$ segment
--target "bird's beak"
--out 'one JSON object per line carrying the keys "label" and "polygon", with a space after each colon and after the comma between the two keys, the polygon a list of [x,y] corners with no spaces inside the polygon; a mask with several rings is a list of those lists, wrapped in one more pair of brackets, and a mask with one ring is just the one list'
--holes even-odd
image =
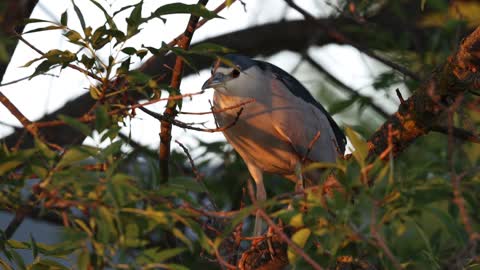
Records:
{"label": "bird's beak", "polygon": [[222,73],[215,73],[203,84],[202,89],[203,90],[210,88],[213,88],[224,83],[225,79],[225,75]]}

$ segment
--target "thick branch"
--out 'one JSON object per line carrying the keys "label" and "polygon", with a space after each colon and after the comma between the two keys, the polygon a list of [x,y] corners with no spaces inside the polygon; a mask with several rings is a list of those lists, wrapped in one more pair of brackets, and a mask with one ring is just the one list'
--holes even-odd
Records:
{"label": "thick branch", "polygon": [[464,39],[458,50],[451,55],[443,66],[433,72],[429,80],[425,81],[414,93],[410,98],[400,104],[398,111],[387,120],[371,137],[369,141],[370,152],[370,156],[377,156],[385,150],[388,146],[388,128],[390,124],[395,134],[392,138],[393,150],[393,155],[400,153],[419,137],[424,135],[433,130],[439,126],[444,126],[444,116],[449,107],[448,100],[456,100],[457,97],[464,94],[467,89],[480,89],[480,76],[477,71],[480,70],[480,26],[474,32]]}
{"label": "thick branch", "polygon": [[[161,173],[161,178],[163,182],[168,182],[169,170],[168,163],[170,156],[170,150],[172,125],[170,121],[161,120],[159,155],[159,162]],[[196,26],[200,18],[194,15],[191,15],[189,21],[182,37],[178,43],[178,47],[185,50],[189,48]],[[183,75],[184,63],[181,57],[177,56],[175,60],[175,63],[170,83],[170,87],[173,89],[179,89]],[[170,100],[167,104],[164,114],[167,118],[174,120],[177,114],[176,107],[176,101]],[[207,4],[208,0],[201,0],[197,3],[204,6]]]}

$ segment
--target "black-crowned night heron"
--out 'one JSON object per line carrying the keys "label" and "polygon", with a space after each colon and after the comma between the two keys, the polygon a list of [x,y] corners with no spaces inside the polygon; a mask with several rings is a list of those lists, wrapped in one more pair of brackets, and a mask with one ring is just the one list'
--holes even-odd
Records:
{"label": "black-crowned night heron", "polygon": [[[297,183],[296,187],[303,188],[302,166],[312,162],[335,162],[340,153],[345,151],[346,139],[343,133],[329,114],[296,79],[278,67],[266,62],[251,59],[245,56],[229,54],[225,56],[223,61],[217,61],[212,69],[212,76],[203,84],[202,89],[214,88],[214,106],[216,110],[234,106],[253,98],[254,102],[244,105],[243,112],[235,124],[223,132],[227,140],[244,160],[256,184],[256,196],[259,201],[266,200],[266,194],[263,182],[263,172],[281,175]],[[219,125],[227,125],[236,120],[238,108],[237,110],[225,110],[214,114]],[[254,235],[260,235],[262,228],[260,217],[257,212],[254,228]]]}

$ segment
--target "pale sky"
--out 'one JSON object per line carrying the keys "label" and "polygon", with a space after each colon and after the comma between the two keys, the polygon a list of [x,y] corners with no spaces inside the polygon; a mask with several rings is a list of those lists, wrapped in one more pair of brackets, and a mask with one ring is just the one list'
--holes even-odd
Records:
{"label": "pale sky", "polygon": [[[62,71],[54,70],[49,73],[56,76],[41,76],[12,85],[0,88],[0,90],[31,120],[36,120],[46,113],[51,112],[60,107],[68,100],[86,92],[90,83],[94,82],[78,72],[67,68]],[[245,0],[247,13],[239,1],[219,14],[226,19],[216,19],[209,22],[194,34],[193,43],[210,37],[255,25],[279,20],[286,16],[287,20],[303,18],[296,11],[289,9],[285,15],[285,2],[278,0],[267,0],[261,1]],[[382,69],[379,64],[362,55],[357,51],[347,46],[332,45],[310,50],[315,59],[329,68],[332,74],[336,75],[347,84],[355,89],[361,89],[362,93],[369,95],[375,94],[370,86],[374,78]],[[165,24],[159,20],[154,20],[143,26],[143,31],[126,45],[138,48],[142,45],[160,47],[161,43],[170,41],[185,29],[189,15],[170,15]],[[131,131],[133,140],[153,148],[158,146],[159,122],[137,110],[138,116],[121,131],[127,134]],[[69,14],[69,26],[75,29],[80,27],[70,1],[42,0],[34,11],[32,17],[58,21],[61,14],[67,9]],[[39,55],[23,44],[19,43],[4,79],[3,84],[32,74],[34,67],[22,68],[25,63]],[[26,39],[45,52],[53,48],[75,51],[77,47],[68,43],[58,30],[24,35]],[[173,140],[177,139],[194,149],[196,142],[195,137],[200,137],[206,141],[224,140],[223,135],[219,133],[214,134],[189,131],[174,127]],[[86,23],[94,28],[103,24],[104,20],[103,14],[88,0],[76,0],[77,4],[84,13]],[[295,67],[300,58],[296,53],[282,52],[267,60],[289,72]],[[185,100],[183,107],[185,111],[208,111],[213,89],[208,91],[203,95],[194,97],[192,101]],[[209,75],[209,71],[204,70],[198,75],[189,76],[183,80],[181,87],[182,93],[197,92]],[[303,0],[297,2],[312,13],[317,15],[328,14],[329,7],[322,4],[325,0]],[[294,74],[308,89],[315,86],[312,82],[319,75],[304,65]],[[125,0],[99,0],[110,13],[122,7],[136,2]],[[143,13],[145,17],[161,5],[174,1],[145,0]],[[211,114],[204,116],[192,116],[178,118],[187,122],[206,122],[207,126],[214,127]],[[18,122],[4,107],[0,105],[0,122],[18,126]],[[126,29],[125,16],[131,12],[127,11],[115,18],[119,29]],[[388,112],[393,112],[396,107],[396,101],[383,101]],[[165,103],[158,103],[147,107],[157,112],[163,112]],[[224,1],[218,0],[210,0],[206,8],[213,9]],[[0,136],[10,133],[12,129],[0,124]],[[110,52],[109,45],[101,52],[107,57]],[[97,145],[95,140],[87,139],[85,143]],[[25,30],[37,27],[41,25],[28,25]],[[198,1],[181,1],[190,4]]]}

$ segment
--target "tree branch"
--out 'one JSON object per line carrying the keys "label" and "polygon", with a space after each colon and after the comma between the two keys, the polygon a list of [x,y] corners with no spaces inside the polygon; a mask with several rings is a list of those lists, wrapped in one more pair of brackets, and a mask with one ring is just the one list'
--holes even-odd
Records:
{"label": "tree branch", "polygon": [[454,100],[468,89],[480,89],[480,75],[475,71],[480,70],[480,26],[475,31],[465,38],[457,51],[451,54],[447,61],[438,69],[434,71],[430,78],[426,81],[415,91],[413,95],[399,106],[398,111],[387,120],[371,137],[368,142],[369,143],[370,157],[377,156],[385,150],[388,146],[388,127],[391,125],[395,134],[392,138],[393,149],[393,156],[397,155],[405,149],[415,140],[431,131],[439,125],[444,125],[444,115],[449,107],[439,101],[446,100]]}
{"label": "tree branch", "polygon": [[[161,173],[161,179],[163,183],[168,182],[169,174],[168,162],[170,157],[170,149],[172,125],[170,121],[161,120],[160,135],[159,158],[159,162]],[[191,15],[187,26],[181,38],[178,42],[178,47],[185,50],[188,50],[195,30],[200,17],[193,15]],[[181,83],[184,63],[181,57],[177,55],[171,79],[170,86],[173,89],[179,89]],[[167,106],[163,114],[169,119],[174,120],[177,114],[176,108],[177,102],[170,100],[167,104]],[[197,4],[205,6],[207,4],[208,0],[199,0]]]}

